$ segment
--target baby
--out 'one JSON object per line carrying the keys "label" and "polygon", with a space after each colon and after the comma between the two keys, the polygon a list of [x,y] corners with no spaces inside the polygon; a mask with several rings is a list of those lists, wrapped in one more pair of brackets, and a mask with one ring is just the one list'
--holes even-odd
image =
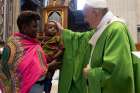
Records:
{"label": "baby", "polygon": [[[45,32],[45,37],[43,47],[42,45],[44,52],[45,50],[45,52],[47,56],[47,60],[48,64],[51,64],[55,62],[61,63],[62,58],[64,50],[63,44],[61,38],[59,30],[57,27],[57,24],[53,21],[49,21],[48,24],[45,25],[45,30],[44,28]],[[51,85],[52,85],[51,83],[52,77],[56,69],[58,69],[60,67],[60,63],[59,65],[54,66],[51,68],[49,68],[49,69],[46,80],[44,81],[46,82],[45,85],[45,91],[46,93],[50,93]]]}

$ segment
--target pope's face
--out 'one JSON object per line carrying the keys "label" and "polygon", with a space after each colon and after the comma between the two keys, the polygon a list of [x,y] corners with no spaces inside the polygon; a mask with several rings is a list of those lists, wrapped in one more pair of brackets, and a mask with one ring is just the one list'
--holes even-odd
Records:
{"label": "pope's face", "polygon": [[98,21],[98,15],[94,8],[91,7],[87,5],[84,7],[84,13],[83,11],[84,15],[84,18],[87,23],[89,23],[90,27],[92,28],[96,28],[99,22]]}

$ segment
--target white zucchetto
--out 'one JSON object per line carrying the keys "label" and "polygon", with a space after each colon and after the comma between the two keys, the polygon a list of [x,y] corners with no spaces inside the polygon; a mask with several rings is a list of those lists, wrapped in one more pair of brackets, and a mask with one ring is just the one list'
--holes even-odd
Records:
{"label": "white zucchetto", "polygon": [[86,0],[85,4],[87,4],[87,5],[92,7],[95,8],[107,8],[108,6],[107,5],[107,1],[105,0]]}

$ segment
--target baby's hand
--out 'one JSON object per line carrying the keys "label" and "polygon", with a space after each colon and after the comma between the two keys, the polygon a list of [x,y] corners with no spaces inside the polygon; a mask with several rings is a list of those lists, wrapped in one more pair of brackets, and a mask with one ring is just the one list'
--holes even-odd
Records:
{"label": "baby's hand", "polygon": [[55,70],[59,68],[62,63],[55,60],[52,61],[52,62],[48,64],[49,68],[49,70]]}

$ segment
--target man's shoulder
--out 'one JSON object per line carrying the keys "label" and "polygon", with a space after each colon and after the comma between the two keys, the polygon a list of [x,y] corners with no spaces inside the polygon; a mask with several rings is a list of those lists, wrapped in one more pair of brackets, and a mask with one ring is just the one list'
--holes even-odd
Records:
{"label": "man's shoulder", "polygon": [[116,29],[127,28],[127,27],[126,23],[119,21],[115,21],[111,23],[110,23],[107,28],[110,29]]}
{"label": "man's shoulder", "polygon": [[123,22],[117,21],[113,21],[115,22],[110,23],[105,30],[107,30],[107,32],[114,33],[122,33],[126,31],[128,31],[128,29],[127,25]]}

